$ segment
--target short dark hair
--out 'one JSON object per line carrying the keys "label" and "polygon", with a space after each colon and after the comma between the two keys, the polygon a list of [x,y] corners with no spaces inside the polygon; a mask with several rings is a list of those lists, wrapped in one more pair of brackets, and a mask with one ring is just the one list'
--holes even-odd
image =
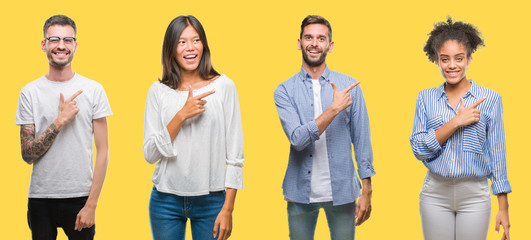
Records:
{"label": "short dark hair", "polygon": [[199,35],[200,40],[203,45],[203,53],[198,68],[200,77],[205,80],[207,79],[211,79],[216,76],[220,75],[213,67],[211,60],[211,55],[207,40],[205,31],[202,25],[194,16],[190,15],[186,16],[182,15],[172,20],[167,29],[164,38],[162,52],[162,61],[163,73],[162,77],[159,81],[173,89],[177,89],[181,82],[181,75],[178,63],[175,58],[177,44],[182,33],[187,26],[192,26]]}
{"label": "short dark hair", "polygon": [[446,22],[439,22],[434,24],[434,29],[429,33],[429,37],[423,49],[430,61],[436,63],[438,60],[438,52],[444,43],[449,40],[454,40],[464,45],[467,51],[467,57],[469,57],[476,51],[479,46],[485,46],[484,41],[478,29],[474,25],[460,21],[454,22],[450,16],[448,16]]}
{"label": "short dark hair", "polygon": [[327,26],[329,31],[328,35],[329,37],[329,41],[332,41],[332,29],[330,24],[328,20],[327,21],[324,17],[317,15],[308,15],[302,22],[301,26],[300,35],[300,39],[302,39],[302,35],[305,27],[311,24],[321,24]]}
{"label": "short dark hair", "polygon": [[53,16],[52,16],[46,20],[43,29],[43,34],[45,38],[46,36],[46,34],[49,27],[53,25],[70,26],[74,29],[74,36],[75,36],[77,32],[77,28],[75,22],[70,18],[64,15],[55,15]]}

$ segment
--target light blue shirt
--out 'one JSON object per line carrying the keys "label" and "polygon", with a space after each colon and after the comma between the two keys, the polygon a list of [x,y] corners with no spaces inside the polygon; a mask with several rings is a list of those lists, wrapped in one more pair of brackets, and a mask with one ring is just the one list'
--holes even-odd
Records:
{"label": "light blue shirt", "polygon": [[480,120],[473,124],[457,129],[441,147],[437,141],[435,135],[436,130],[456,116],[457,112],[448,102],[448,97],[444,90],[444,84],[436,88],[422,90],[418,95],[412,133],[410,141],[415,157],[423,162],[426,167],[432,172],[447,178],[456,178],[469,176],[486,177],[492,180],[491,192],[494,194],[511,192],[511,188],[507,177],[505,140],[503,118],[503,109],[501,96],[495,91],[482,87],[471,81],[471,87],[464,97],[464,105],[469,106],[484,97],[486,98],[476,109],[480,109]]}
{"label": "light blue shirt", "polygon": [[[279,85],[274,92],[274,99],[283,129],[291,144],[289,160],[287,169],[283,184],[283,193],[286,199],[290,201],[308,204],[311,190],[311,174],[314,150],[314,143],[319,137],[319,131],[314,118],[314,102],[311,77],[302,67],[301,71]],[[355,171],[352,155],[352,145],[354,145],[355,157],[357,163],[359,177],[363,179],[373,176],[375,172],[372,164],[373,158],[368,115],[362,91],[360,86],[356,86],[350,92],[353,104],[338,114],[326,129],[326,142],[332,187],[333,205],[340,205],[354,202],[360,194],[361,185]],[[334,82],[339,92],[357,81],[353,78],[331,70],[327,67],[319,79],[321,86],[321,100],[323,112],[331,105],[333,98],[333,91],[330,82]]]}

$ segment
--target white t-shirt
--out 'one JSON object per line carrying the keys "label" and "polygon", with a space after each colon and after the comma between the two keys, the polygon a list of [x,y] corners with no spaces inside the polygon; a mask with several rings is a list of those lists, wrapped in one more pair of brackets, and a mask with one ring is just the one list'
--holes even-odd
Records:
{"label": "white t-shirt", "polygon": [[[326,130],[320,136],[320,138],[314,142],[314,148],[312,169],[311,178],[311,186],[310,201],[311,203],[332,201],[332,193],[330,176],[329,163],[326,141]],[[314,97],[314,118],[316,119],[323,113],[320,92],[321,94],[321,86],[318,80],[312,80]]]}
{"label": "white t-shirt", "polygon": [[30,198],[67,198],[88,196],[91,188],[93,173],[93,127],[92,120],[112,115],[105,91],[101,85],[76,73],[72,79],[64,82],[58,82],[50,81],[44,76],[28,84],[21,90],[17,107],[15,125],[35,124],[35,136],[37,137],[49,127],[57,117],[59,112],[58,107],[60,99],[60,92],[67,99],[79,90],[84,90],[81,94],[75,98],[76,104],[80,110],[73,120],[63,127],[46,153],[40,158],[34,161],[28,196]]}
{"label": "white t-shirt", "polygon": [[183,196],[192,196],[205,195],[212,191],[219,191],[225,188],[243,189],[243,175],[242,170],[244,158],[243,149],[243,135],[241,122],[239,101],[235,85],[228,77],[222,75],[208,85],[193,91],[194,96],[213,90],[216,92],[202,99],[207,101],[204,112],[185,121],[172,143],[166,127],[175,115],[184,105],[188,96],[188,91],[181,91],[175,90],[159,82],[154,82],[148,92],[146,103],[144,125],[144,139],[143,150],[146,161],[151,164],[156,163],[155,169],[152,180],[157,190],[163,192]]}

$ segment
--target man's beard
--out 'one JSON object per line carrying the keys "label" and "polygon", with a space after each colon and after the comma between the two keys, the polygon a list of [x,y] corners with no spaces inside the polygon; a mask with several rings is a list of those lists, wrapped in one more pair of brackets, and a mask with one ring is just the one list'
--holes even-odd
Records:
{"label": "man's beard", "polygon": [[326,59],[327,54],[328,50],[328,46],[326,50],[322,52],[322,54],[318,60],[314,61],[310,60],[307,54],[306,49],[303,49],[302,52],[304,62],[311,67],[316,67],[322,65]]}
{"label": "man's beard", "polygon": [[72,52],[69,52],[68,58],[67,61],[63,62],[58,62],[54,60],[53,55],[54,53],[51,52],[47,52],[47,56],[50,64],[55,67],[60,68],[62,68],[66,66],[70,65],[73,59]]}

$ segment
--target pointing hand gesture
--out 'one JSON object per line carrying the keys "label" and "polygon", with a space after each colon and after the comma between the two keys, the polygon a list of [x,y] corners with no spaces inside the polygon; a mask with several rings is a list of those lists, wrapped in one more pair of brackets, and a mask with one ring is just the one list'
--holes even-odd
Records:
{"label": "pointing hand gesture", "polygon": [[191,86],[189,84],[188,89],[189,91],[187,100],[185,104],[181,110],[179,111],[185,119],[187,119],[195,116],[205,111],[204,105],[208,102],[207,101],[202,99],[214,93],[216,91],[212,90],[196,96],[193,96],[193,91]]}
{"label": "pointing hand gesture", "polygon": [[339,113],[348,107],[352,104],[352,100],[349,91],[359,84],[361,82],[357,82],[353,84],[341,91],[338,91],[336,86],[332,81],[331,83],[333,90],[333,101],[330,107]]}
{"label": "pointing hand gesture", "polygon": [[463,127],[477,122],[480,120],[480,110],[475,108],[486,99],[484,97],[467,107],[464,107],[464,102],[463,98],[460,98],[460,106],[458,110],[458,112],[455,118],[457,123],[459,127]]}
{"label": "pointing hand gesture", "polygon": [[55,122],[56,128],[60,129],[66,124],[73,120],[79,111],[79,108],[78,108],[74,99],[78,96],[84,91],[80,90],[64,101],[64,96],[61,92],[58,110],[59,108],[59,114]]}

